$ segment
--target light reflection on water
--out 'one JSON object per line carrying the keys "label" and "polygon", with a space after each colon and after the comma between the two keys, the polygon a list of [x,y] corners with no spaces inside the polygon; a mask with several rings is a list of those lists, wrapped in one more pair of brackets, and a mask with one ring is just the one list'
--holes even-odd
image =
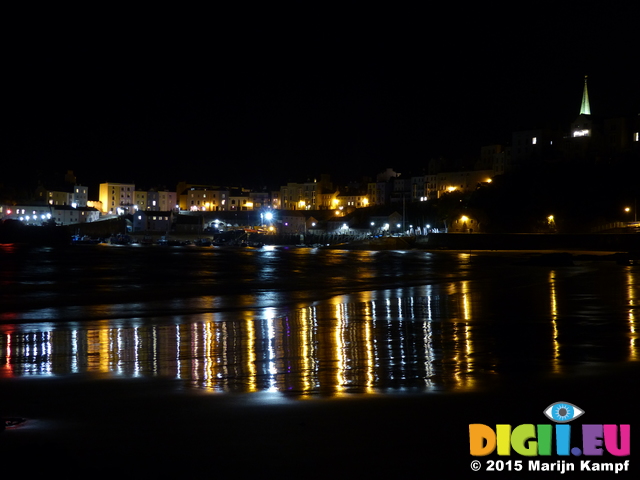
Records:
{"label": "light reflection on water", "polygon": [[[523,274],[522,267],[478,263],[472,254],[457,256],[439,272],[429,269],[429,283],[347,292],[300,302],[313,294],[292,292],[293,304],[280,302],[285,294],[262,283],[246,294],[178,296],[167,300],[168,314],[133,318],[126,313],[149,310],[149,300],[120,303],[100,303],[84,307],[92,320],[80,321],[84,308],[65,304],[7,317],[0,324],[0,373],[1,377],[95,373],[132,377],[169,377],[210,392],[278,392],[299,395],[314,394],[381,393],[393,391],[444,391],[479,387],[485,380],[507,375],[564,373],[567,368],[601,362],[638,360],[636,314],[638,291],[638,269],[607,264],[591,264],[561,269],[535,267]],[[303,282],[320,268],[339,268],[334,277],[349,271],[360,280],[379,278],[414,268],[391,256],[397,265],[377,265],[376,255],[364,255],[341,252],[322,259],[294,250],[293,268],[286,273]],[[259,263],[249,260],[234,270],[241,285],[272,278],[277,284],[284,275],[279,265],[281,252],[267,250]],[[427,259],[424,253],[410,253],[409,263]],[[76,319],[68,322],[37,320],[62,317]],[[199,278],[212,277],[206,270],[194,273]],[[22,314],[23,322],[10,323]]]}
{"label": "light reflection on water", "polygon": [[[434,347],[434,324],[428,317],[430,309],[425,298],[372,298],[372,291],[346,297],[335,297],[328,302],[296,310],[287,316],[276,316],[275,308],[246,313],[244,318],[218,321],[215,314],[198,315],[196,319],[167,324],[134,319],[123,321],[100,321],[70,326],[46,324],[15,326],[4,325],[2,337],[3,375],[60,375],[85,372],[95,372],[129,376],[166,376],[184,380],[194,386],[221,392],[262,390],[301,393],[373,392],[384,388],[432,388],[437,386],[435,362],[439,359]],[[457,338],[458,328],[452,332],[456,343],[462,350],[453,355],[462,370],[456,376],[464,375],[469,349],[468,327],[461,326],[465,338]]]}

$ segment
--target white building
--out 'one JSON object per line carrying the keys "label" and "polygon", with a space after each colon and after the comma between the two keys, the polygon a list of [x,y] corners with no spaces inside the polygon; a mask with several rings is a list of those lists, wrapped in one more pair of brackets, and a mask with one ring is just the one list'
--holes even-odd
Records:
{"label": "white building", "polygon": [[88,200],[88,187],[80,185],[75,185],[68,190],[49,190],[42,188],[36,189],[36,195],[39,201],[50,205],[61,206],[67,205],[77,207],[86,207]]}
{"label": "white building", "polygon": [[90,207],[73,207],[69,205],[28,205],[6,206],[0,207],[1,219],[9,219],[18,220],[28,225],[40,226],[52,220],[58,225],[70,225],[97,221],[100,217],[100,213],[97,209]]}
{"label": "white building", "polygon": [[38,226],[43,224],[53,218],[53,207],[49,205],[3,205],[0,209],[2,220],[18,220],[28,225],[34,225]]}
{"label": "white building", "polygon": [[75,208],[71,206],[54,206],[52,216],[58,225],[70,225],[94,222],[100,219],[100,213],[97,209],[90,207],[79,207]]}

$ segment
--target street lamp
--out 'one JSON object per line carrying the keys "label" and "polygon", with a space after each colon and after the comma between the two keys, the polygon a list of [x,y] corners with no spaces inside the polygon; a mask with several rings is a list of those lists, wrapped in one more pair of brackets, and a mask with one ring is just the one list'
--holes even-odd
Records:
{"label": "street lamp", "polygon": [[269,223],[269,231],[273,233],[273,228],[272,221],[274,217],[273,213],[269,211],[265,212],[267,213],[262,212],[260,213],[261,219],[261,226],[265,226],[265,221]]}
{"label": "street lamp", "polygon": [[[637,202],[638,201],[634,200],[634,210],[633,208],[634,214],[634,222],[637,222]],[[625,213],[629,213],[631,210],[631,208],[629,207],[625,207],[624,209]]]}

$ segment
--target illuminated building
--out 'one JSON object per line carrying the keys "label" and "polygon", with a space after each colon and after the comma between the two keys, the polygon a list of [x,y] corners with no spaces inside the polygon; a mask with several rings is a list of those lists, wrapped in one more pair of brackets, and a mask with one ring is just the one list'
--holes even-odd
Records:
{"label": "illuminated building", "polygon": [[579,116],[576,119],[571,126],[571,137],[591,137],[592,135],[593,126],[591,116],[591,112],[588,94],[587,83],[587,77],[585,76],[583,93]]}
{"label": "illuminated building", "polygon": [[317,210],[317,204],[318,184],[315,180],[314,182],[296,183],[291,182],[280,188],[282,203],[282,209],[287,210]]}
{"label": "illuminated building", "polygon": [[119,210],[122,213],[134,213],[135,209],[135,184],[115,183],[101,183],[99,187],[99,198],[102,203],[103,209],[103,213],[110,213],[117,214]]}
{"label": "illuminated building", "polygon": [[230,201],[229,200],[231,193],[229,189],[224,189],[219,187],[207,186],[190,186],[182,191],[179,196],[179,205],[181,210],[196,211],[225,211],[229,210]]}
{"label": "illuminated building", "polygon": [[58,225],[69,225],[94,222],[98,220],[100,216],[100,212],[96,209],[91,207],[74,207],[70,205],[16,205],[14,206],[4,206],[0,207],[0,218],[5,219],[18,220],[27,225],[40,226],[53,221]]}
{"label": "illuminated building", "polygon": [[69,225],[94,222],[99,220],[100,216],[100,212],[96,209],[91,207],[74,207],[66,205],[68,206],[54,206],[53,209],[52,216],[58,225]]}
{"label": "illuminated building", "polygon": [[333,186],[328,175],[321,175],[320,181],[315,180],[303,183],[290,182],[280,188],[280,208],[284,210],[316,210],[332,208],[332,206],[328,205],[337,194],[337,192],[333,193]]}

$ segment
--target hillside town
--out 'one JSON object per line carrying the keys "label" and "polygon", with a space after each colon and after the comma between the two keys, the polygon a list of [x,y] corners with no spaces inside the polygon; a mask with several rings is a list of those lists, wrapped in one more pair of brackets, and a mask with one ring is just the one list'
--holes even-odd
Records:
{"label": "hillside town", "polygon": [[[38,185],[29,198],[12,197],[4,192],[0,202],[0,219],[32,226],[52,225],[72,227],[116,219],[125,219],[126,233],[153,234],[221,232],[230,229],[248,229],[277,234],[313,234],[423,235],[430,232],[473,233],[491,231],[490,211],[498,201],[482,209],[482,198],[489,198],[495,183],[524,192],[531,177],[555,175],[556,180],[576,178],[585,172],[605,178],[637,164],[640,153],[640,116],[601,118],[591,116],[586,77],[579,113],[574,122],[562,131],[539,129],[513,132],[510,145],[482,145],[474,162],[437,158],[429,160],[415,172],[401,173],[391,168],[342,184],[335,184],[328,173],[318,172],[316,177],[286,183],[275,189],[255,189],[240,185],[208,184],[179,180],[174,189],[141,187],[136,183],[121,183],[116,179],[100,184],[97,192],[77,180],[75,172],[69,171]],[[627,195],[629,201],[613,215],[599,214],[587,227],[592,231],[637,227],[637,196]],[[550,207],[548,212],[540,211],[535,224],[512,228],[512,232],[524,231],[549,233],[563,230],[556,213]],[[549,185],[539,184],[537,205],[544,205]],[[4,179],[5,191],[11,180]]]}

